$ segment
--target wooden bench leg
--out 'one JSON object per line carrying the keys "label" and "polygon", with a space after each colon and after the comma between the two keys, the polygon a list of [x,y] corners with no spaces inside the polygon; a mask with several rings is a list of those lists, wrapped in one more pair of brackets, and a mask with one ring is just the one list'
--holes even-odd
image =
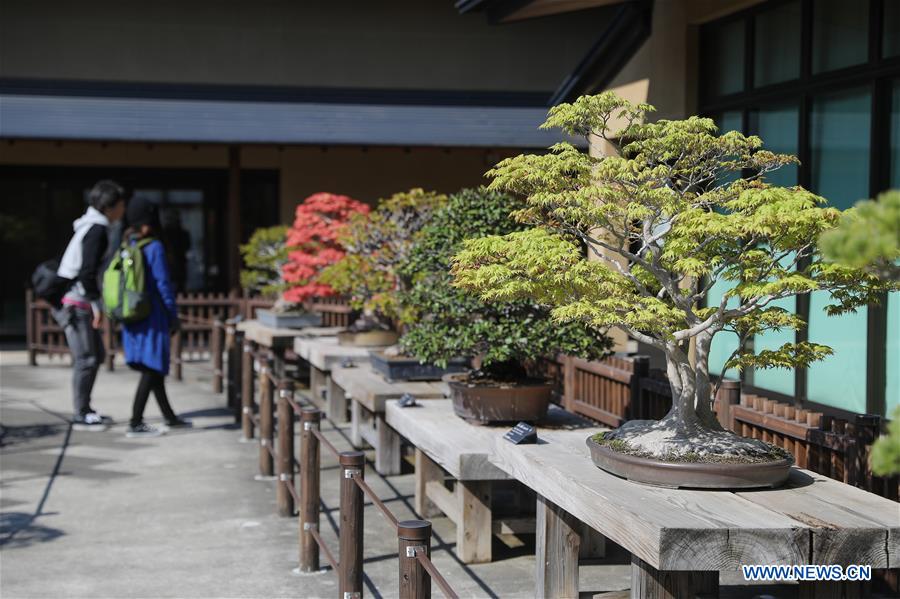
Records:
{"label": "wooden bench leg", "polygon": [[375,448],[375,469],[379,474],[387,476],[400,474],[401,470],[401,440],[399,435],[386,423],[384,414],[373,414],[376,436],[378,442]]}
{"label": "wooden bench leg", "polygon": [[653,567],[636,556],[632,555],[632,572],[631,599],[680,599],[686,597],[694,597],[698,595],[714,597],[718,597],[718,572],[712,571],[693,572],[689,571],[660,571]]}
{"label": "wooden bench leg", "polygon": [[310,396],[313,402],[316,406],[323,407],[325,404],[320,390],[325,387],[326,381],[326,377],[325,373],[314,366],[310,364],[310,382],[309,384]]}
{"label": "wooden bench leg", "polygon": [[581,536],[579,556],[582,559],[589,559],[602,558],[606,556],[606,537],[591,527],[582,523],[581,526]]}
{"label": "wooden bench leg", "polygon": [[435,463],[420,449],[415,448],[415,480],[414,503],[416,513],[422,518],[426,519],[438,516],[442,513],[435,504],[427,498],[426,485],[430,482],[439,482],[443,480],[443,470]]}
{"label": "wooden bench leg", "polygon": [[582,524],[570,514],[552,502],[538,495],[536,509],[536,597],[549,599],[566,598],[577,598],[579,582],[578,562],[581,539]]}
{"label": "wooden bench leg", "polygon": [[346,423],[348,406],[347,403],[347,397],[342,388],[335,383],[330,375],[325,375],[327,388],[326,399],[326,412],[329,418],[335,423]]}
{"label": "wooden bench leg", "polygon": [[464,563],[483,563],[490,562],[492,558],[491,546],[492,542],[491,481],[458,481],[456,493],[459,504],[459,520],[457,524],[457,554]]}
{"label": "wooden bench leg", "polygon": [[363,448],[364,444],[364,440],[362,436],[361,427],[364,426],[364,409],[360,403],[351,399],[350,404],[351,417],[350,438],[351,444],[358,449]]}

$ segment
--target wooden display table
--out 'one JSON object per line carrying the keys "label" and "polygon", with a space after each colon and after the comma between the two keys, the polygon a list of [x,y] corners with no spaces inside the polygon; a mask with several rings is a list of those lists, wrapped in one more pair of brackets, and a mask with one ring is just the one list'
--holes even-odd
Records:
{"label": "wooden display table", "polygon": [[[400,408],[395,401],[386,401],[385,415],[386,423],[416,447],[415,480],[415,508],[421,517],[427,518],[442,512],[457,525],[457,554],[465,564],[491,561],[491,542],[493,534],[514,534],[534,531],[533,519],[494,519],[491,507],[493,481],[511,480],[511,476],[490,462],[492,445],[509,430],[510,426],[497,427],[473,425],[455,415],[450,400],[428,400],[415,407]],[[547,421],[537,429],[540,435],[548,427],[585,429],[581,434],[587,437],[592,423],[552,405]],[[446,488],[444,470],[456,483],[452,492]],[[602,552],[601,540],[597,540],[599,546],[595,553]]]}
{"label": "wooden display table", "polygon": [[294,341],[294,352],[310,365],[310,400],[316,405],[324,410],[329,419],[336,423],[347,423],[347,399],[342,390],[334,385],[331,376],[331,369],[349,359],[354,365],[367,364],[369,359],[369,352],[371,348],[339,345],[337,336],[322,336],[313,337],[297,337]]}
{"label": "wooden display table", "polygon": [[[630,482],[596,468],[591,462],[583,431],[544,431],[538,445],[515,446],[498,438],[493,439],[492,461],[505,472],[537,492],[537,596],[558,597],[578,596],[578,526],[583,522],[632,552],[632,597],[693,597],[693,592],[717,592],[719,570],[738,570],[742,564],[869,564],[874,568],[900,567],[900,507],[894,502],[805,470],[793,469],[788,485],[780,489],[735,492],[667,489]],[[856,583],[801,583],[802,597],[837,597],[838,586]]]}
{"label": "wooden display table", "polygon": [[389,383],[367,364],[351,367],[335,366],[330,370],[332,383],[350,400],[351,422],[351,441],[355,447],[362,447],[366,442],[375,449],[375,470],[383,475],[399,474],[401,466],[400,436],[385,423],[385,405],[388,400],[400,398],[406,394],[410,394],[418,400],[443,399],[448,391],[445,383],[437,382],[408,382],[400,381]]}

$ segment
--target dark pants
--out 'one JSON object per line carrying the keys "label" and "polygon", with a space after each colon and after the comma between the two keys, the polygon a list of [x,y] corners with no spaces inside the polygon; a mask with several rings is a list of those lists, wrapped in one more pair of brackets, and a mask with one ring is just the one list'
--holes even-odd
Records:
{"label": "dark pants", "polygon": [[74,416],[79,418],[92,411],[90,404],[92,391],[97,373],[105,358],[104,344],[100,332],[92,327],[93,312],[70,306],[64,306],[53,311],[53,316],[64,330],[69,349],[73,359],[73,375],[72,379]]}
{"label": "dark pants", "polygon": [[167,422],[172,422],[177,418],[170,405],[167,397],[164,380],[164,375],[158,371],[141,366],[135,366],[142,374],[135,396],[130,424],[133,428],[142,423],[144,411],[151,391],[153,392],[163,416]]}

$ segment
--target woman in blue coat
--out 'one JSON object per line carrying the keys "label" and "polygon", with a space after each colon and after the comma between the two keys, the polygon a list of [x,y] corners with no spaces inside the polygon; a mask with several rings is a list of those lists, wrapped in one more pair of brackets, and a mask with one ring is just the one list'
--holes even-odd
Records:
{"label": "woman in blue coat", "polygon": [[[159,436],[166,431],[143,423],[143,414],[149,395],[152,391],[169,428],[190,426],[176,415],[169,404],[165,387],[165,377],[169,372],[170,350],[170,334],[180,328],[175,295],[169,273],[164,246],[158,239],[154,239],[142,247],[145,267],[145,287],[151,299],[151,314],[143,320],[123,325],[122,337],[125,360],[130,367],[142,373],[135,396],[130,426],[126,434],[130,437]],[[151,237],[160,230],[157,206],[148,200],[136,197],[127,205],[126,220],[129,228],[125,236],[126,242],[133,244],[144,238]]]}

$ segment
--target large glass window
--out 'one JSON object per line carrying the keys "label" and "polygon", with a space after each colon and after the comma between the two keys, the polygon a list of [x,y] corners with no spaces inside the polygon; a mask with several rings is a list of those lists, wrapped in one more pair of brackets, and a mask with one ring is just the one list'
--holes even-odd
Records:
{"label": "large glass window", "polygon": [[775,6],[775,7],[760,13],[755,17],[754,70],[754,86],[763,86],[797,78],[800,74],[800,49],[801,9],[799,0]]}
{"label": "large glass window", "polygon": [[724,23],[708,30],[704,35],[702,51],[704,55],[703,59],[706,66],[704,74],[708,93],[712,96],[723,95],[738,92],[744,89],[744,63],[745,25],[743,19]]}
{"label": "large glass window", "polygon": [[[751,132],[761,137],[765,143],[765,147],[774,152],[796,155],[799,130],[799,108],[796,103],[759,109],[750,112],[750,126]],[[753,371],[753,386],[791,396],[795,390],[795,372],[791,369],[764,369]],[[793,343],[796,339],[795,331],[790,329],[770,331],[754,336],[754,351],[776,350],[786,343]],[[797,165],[790,165],[770,174],[767,179],[770,183],[781,186],[792,186],[797,184]],[[790,297],[774,302],[770,305],[795,313],[797,309],[796,297]],[[790,257],[784,261],[786,266],[794,258]]]}
{"label": "large glass window", "polygon": [[[844,210],[868,195],[870,139],[870,94],[866,89],[857,89],[821,97],[814,104],[811,120],[812,186],[814,191],[827,199],[830,205]],[[858,412],[866,412],[866,389],[867,355],[866,347],[867,311],[864,307],[855,313],[829,317],[824,310],[830,302],[829,293],[817,292],[810,296],[809,336],[810,341],[827,345],[834,349],[834,355],[809,367],[807,395],[809,399],[816,402]]]}
{"label": "large glass window", "polygon": [[867,61],[868,54],[868,1],[828,0],[817,0],[812,3],[813,30],[812,63],[813,72],[817,73],[857,65]]}

